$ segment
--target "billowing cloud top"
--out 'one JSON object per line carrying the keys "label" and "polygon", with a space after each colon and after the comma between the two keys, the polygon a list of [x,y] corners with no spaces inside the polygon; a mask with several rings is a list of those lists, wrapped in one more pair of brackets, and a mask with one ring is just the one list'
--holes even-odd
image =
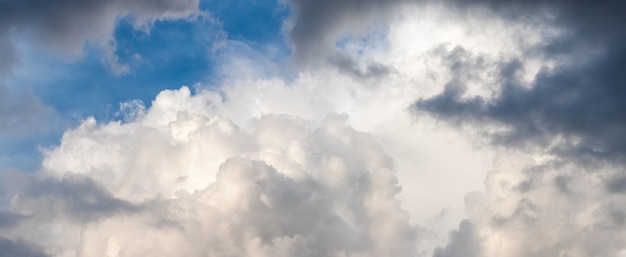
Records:
{"label": "billowing cloud top", "polygon": [[12,207],[23,219],[9,222],[19,224],[9,234],[25,237],[35,234],[48,253],[57,256],[73,255],[84,256],[140,256],[144,255],[163,256],[181,255],[196,256],[335,256],[352,255],[371,256],[392,255],[409,256],[414,254],[415,229],[409,224],[407,212],[401,210],[397,196],[400,191],[391,160],[370,136],[355,131],[345,124],[346,115],[331,116],[319,122],[313,123],[286,115],[268,115],[260,117],[246,132],[228,119],[207,113],[214,107],[215,94],[191,96],[188,88],[162,92],[147,112],[133,122],[98,124],[92,119],[86,120],[80,127],[65,133],[60,147],[48,152],[41,178],[16,178],[10,181],[15,189]]}

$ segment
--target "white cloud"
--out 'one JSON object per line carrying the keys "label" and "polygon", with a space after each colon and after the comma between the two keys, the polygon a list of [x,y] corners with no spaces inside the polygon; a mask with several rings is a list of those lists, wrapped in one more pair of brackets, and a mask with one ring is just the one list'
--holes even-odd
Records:
{"label": "white cloud", "polygon": [[[80,127],[65,133],[60,147],[49,152],[43,166],[45,175],[57,182],[35,179],[35,185],[18,187],[12,206],[14,211],[30,216],[13,235],[19,237],[37,234],[40,242],[53,255],[104,256],[108,252],[116,256],[136,256],[140,255],[169,256],[173,254],[223,256],[294,256],[345,256],[413,255],[416,230],[410,225],[408,214],[400,208],[400,202],[397,197],[400,192],[391,159],[384,153],[371,136],[355,131],[345,124],[346,115],[332,115],[320,121],[309,121],[286,115],[263,115],[245,132],[226,118],[201,113],[210,110],[209,94],[190,96],[187,87],[180,90],[161,92],[144,118],[130,123],[97,124],[93,119],[86,120]],[[71,179],[76,176],[94,178],[111,196],[89,190],[83,179]],[[93,209],[105,214],[96,221],[77,217],[91,217]],[[47,208],[45,203],[49,196],[59,202]],[[139,210],[127,211],[125,206],[131,203]],[[62,230],[64,239],[60,240],[54,230]]]}

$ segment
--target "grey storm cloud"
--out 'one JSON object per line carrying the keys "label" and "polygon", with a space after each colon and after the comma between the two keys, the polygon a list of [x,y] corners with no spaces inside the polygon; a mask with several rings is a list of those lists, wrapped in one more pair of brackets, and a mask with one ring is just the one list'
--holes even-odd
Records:
{"label": "grey storm cloud", "polygon": [[[458,47],[451,50],[435,51],[451,75],[441,92],[434,96],[421,98],[414,102],[412,109],[418,115],[426,113],[451,124],[476,128],[493,144],[511,149],[552,154],[556,158],[553,162],[541,164],[532,162],[516,167],[498,167],[489,173],[485,182],[486,192],[474,207],[480,210],[451,234],[449,244],[435,251],[434,256],[622,256],[624,217],[624,185],[623,166],[626,161],[626,74],[623,68],[626,64],[626,20],[623,14],[626,9],[625,1],[472,1],[452,1],[454,8],[463,12],[478,8],[490,10],[493,14],[511,22],[524,24],[538,22],[561,29],[561,33],[527,48],[522,56],[490,60],[481,53]],[[492,95],[470,95],[474,75],[495,66],[495,83],[481,85],[487,88],[494,87]],[[529,68],[523,58],[528,56],[539,56],[551,60],[558,60],[553,64],[545,64],[529,82],[522,74]],[[581,218],[570,220],[564,217],[581,217],[588,213],[588,221]],[[600,180],[593,180],[593,176],[605,176]],[[493,234],[502,235],[494,240]]]}
{"label": "grey storm cloud", "polygon": [[[622,69],[626,64],[626,20],[622,14],[626,9],[626,1],[470,1],[462,3],[462,7],[474,4],[490,7],[497,14],[524,22],[524,17],[529,17],[542,10],[550,10],[555,16],[549,22],[567,31],[561,35],[544,42],[533,50],[536,54],[556,58],[570,56],[572,60],[559,63],[552,69],[543,69],[536,75],[529,88],[520,81],[519,73],[525,69],[523,63],[516,59],[499,62],[499,93],[494,97],[465,97],[466,85],[462,76],[482,67],[466,58],[470,53],[463,55],[445,54],[443,58],[452,59],[457,65],[449,65],[450,70],[454,77],[446,86],[442,93],[433,97],[420,99],[414,105],[415,109],[427,112],[439,118],[459,124],[468,123],[477,124],[483,122],[507,126],[507,131],[491,134],[494,143],[513,146],[548,143],[554,138],[565,138],[566,142],[553,147],[551,151],[562,156],[570,156],[579,159],[597,158],[623,159],[626,151],[626,74]],[[480,58],[474,55],[473,60]]]}

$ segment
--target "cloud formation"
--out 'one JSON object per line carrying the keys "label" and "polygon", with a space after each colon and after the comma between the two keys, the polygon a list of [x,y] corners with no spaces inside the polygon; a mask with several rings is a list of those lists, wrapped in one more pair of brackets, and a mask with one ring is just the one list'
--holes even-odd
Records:
{"label": "cloud formation", "polygon": [[[143,255],[166,256],[176,255],[201,256],[383,256],[412,256],[415,252],[416,229],[408,222],[408,214],[400,208],[398,197],[400,191],[391,160],[369,135],[356,131],[345,124],[346,115],[331,116],[319,122],[309,121],[285,115],[266,115],[255,121],[249,131],[245,131],[226,118],[209,114],[215,95],[209,93],[192,96],[187,88],[162,92],[144,116],[128,123],[97,124],[92,118],[79,127],[65,133],[60,147],[47,153],[43,174],[11,179],[6,183],[13,184],[12,212],[25,216],[16,226],[8,229],[11,240],[38,241],[51,256],[138,256]],[[49,226],[58,227],[63,236],[59,237]],[[6,242],[18,248],[23,244]]]}
{"label": "cloud formation", "polygon": [[[495,160],[494,170],[490,171],[485,181],[486,189],[484,193],[469,194],[466,198],[466,204],[471,218],[462,222],[458,232],[453,232],[448,245],[436,251],[436,256],[465,256],[472,254],[479,256],[622,256],[626,252],[623,246],[626,235],[624,231],[624,204],[626,200],[623,194],[618,195],[608,192],[603,186],[605,179],[599,176],[620,173],[619,166],[610,166],[599,169],[594,173],[575,164],[555,165],[541,163],[530,156],[516,153],[500,154]],[[467,249],[458,253],[457,249]]]}
{"label": "cloud formation", "polygon": [[[552,152],[564,156],[571,156],[575,159],[600,157],[615,160],[624,158],[626,137],[626,117],[622,111],[625,107],[624,75],[619,68],[624,65],[626,54],[623,47],[626,38],[626,34],[622,29],[626,24],[624,19],[619,18],[626,7],[622,1],[608,1],[596,2],[578,1],[563,3],[556,1],[537,1],[530,3],[497,2],[486,4],[498,13],[514,13],[518,16],[532,17],[537,10],[546,9],[551,18],[543,21],[561,28],[563,32],[553,38],[549,38],[530,49],[545,58],[557,61],[552,66],[545,65],[529,83],[520,79],[520,75],[527,67],[522,59],[510,59],[496,63],[498,75],[498,93],[489,97],[465,97],[466,81],[462,79],[451,80],[439,96],[418,100],[414,107],[446,120],[463,123],[489,123],[505,126],[506,130],[492,135],[496,143],[515,146],[539,144],[543,147],[551,147]],[[459,66],[451,66],[451,71],[459,77],[483,68],[456,56],[450,55]],[[564,141],[554,145],[554,138]],[[474,61],[481,56],[473,55]],[[469,55],[475,54],[465,51]]]}
{"label": "cloud formation", "polygon": [[[65,132],[59,145],[46,150],[41,173],[4,178],[10,203],[9,210],[0,213],[1,244],[14,251],[53,256],[316,256],[625,256],[626,201],[622,158],[623,124],[621,79],[619,69],[623,55],[619,48],[624,33],[616,29],[622,24],[616,13],[623,5],[614,1],[595,8],[585,2],[534,1],[522,3],[510,1],[443,2],[431,5],[395,1],[293,2],[296,9],[290,36],[295,45],[295,58],[318,58],[335,64],[299,72],[289,80],[272,74],[271,64],[240,44],[226,41],[221,51],[226,52],[218,85],[162,91],[148,108],[138,100],[121,104],[123,121],[99,122],[92,118]],[[341,33],[359,33],[378,15],[384,16],[386,32],[372,44]]]}
{"label": "cloud formation", "polygon": [[[455,8],[471,13],[472,8],[486,8],[491,14],[517,24],[539,24],[556,29],[556,33],[544,34],[538,42],[522,46],[522,56],[500,55],[496,58],[461,45],[435,52],[446,66],[450,75],[440,93],[417,100],[413,105],[416,115],[428,114],[452,124],[460,125],[486,137],[488,141],[518,154],[499,156],[494,163],[495,169],[490,171],[485,181],[486,191],[482,194],[469,194],[465,200],[471,218],[462,222],[458,230],[451,234],[449,244],[435,251],[435,256],[624,256],[623,211],[621,207],[626,199],[619,189],[623,178],[624,148],[626,125],[623,113],[625,98],[623,72],[619,71],[626,57],[623,47],[626,37],[622,28],[626,23],[619,11],[626,9],[622,1],[586,2],[535,1],[527,2],[497,1],[471,1],[457,4]],[[473,88],[477,83],[488,89],[489,94],[476,94]],[[532,58],[544,60],[538,70]],[[528,70],[537,70],[534,76],[528,76]]]}
{"label": "cloud formation", "polygon": [[[495,169],[488,173],[485,193],[472,193],[466,197],[466,206],[471,218],[462,222],[458,230],[451,233],[448,244],[434,251],[433,256],[623,256],[623,209],[616,207],[623,205],[623,173],[625,126],[623,112],[625,108],[624,77],[620,69],[623,65],[626,20],[621,18],[625,5],[620,1],[591,2],[587,1],[445,1],[446,11],[458,15],[453,19],[467,23],[459,29],[467,42],[445,39],[439,44],[424,45],[431,64],[437,62],[442,70],[433,69],[433,83],[442,88],[420,97],[412,106],[416,116],[430,115],[451,125],[459,125],[492,143],[502,151],[522,152],[521,157],[515,154],[502,156],[495,160]],[[509,36],[513,41],[502,40],[497,33],[482,39],[483,48],[472,41],[490,33],[490,28],[497,27],[496,23],[505,24],[495,31]],[[324,32],[330,43],[340,39],[332,29],[342,27],[329,25]],[[367,22],[367,15],[360,16],[344,13],[341,19]],[[479,29],[475,24],[485,19],[494,22]],[[312,18],[316,22],[323,28],[325,20]],[[405,68],[392,65],[401,75]],[[446,33],[457,33],[452,25]],[[397,28],[390,27],[391,36]],[[437,36],[436,31],[425,36]],[[447,20],[437,20],[445,24]]]}

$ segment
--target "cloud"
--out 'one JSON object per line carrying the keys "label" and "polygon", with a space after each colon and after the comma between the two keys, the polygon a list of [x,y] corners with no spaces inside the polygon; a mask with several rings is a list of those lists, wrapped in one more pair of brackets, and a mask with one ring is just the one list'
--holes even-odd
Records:
{"label": "cloud", "polygon": [[391,13],[391,8],[404,1],[380,1],[376,0],[360,1],[323,1],[295,0],[290,2],[293,9],[293,17],[290,25],[289,38],[294,42],[294,58],[299,61],[307,62],[320,56],[326,56],[328,50],[331,50],[340,34],[357,29],[366,29],[373,21]]}
{"label": "cloud", "polygon": [[[328,45],[310,45],[314,54],[336,64],[298,72],[288,79],[272,73],[271,61],[225,42],[223,49],[229,50],[217,84],[162,91],[149,106],[135,100],[121,104],[123,121],[99,122],[92,118],[65,132],[58,146],[47,149],[40,174],[21,180],[6,180],[15,185],[8,214],[21,217],[3,230],[8,241],[36,242],[51,256],[253,256],[621,256],[626,239],[622,165],[618,162],[596,162],[591,167],[566,159],[593,142],[595,157],[619,153],[618,144],[609,142],[609,136],[620,140],[620,132],[604,130],[611,119],[619,118],[617,96],[608,96],[609,85],[587,83],[613,79],[617,71],[603,68],[611,48],[590,51],[586,40],[573,41],[569,48],[554,48],[584,32],[582,24],[566,18],[577,8],[559,10],[553,2],[536,8],[530,5],[491,6],[486,2],[463,5],[396,6],[372,1],[357,11],[365,18],[350,16],[349,2],[297,3],[298,12],[320,13],[327,21],[308,20],[294,15],[294,32],[300,19]],[[392,14],[381,45],[350,37],[334,50],[335,37],[380,13],[374,6]],[[596,105],[586,105],[594,94],[605,101]],[[576,122],[573,113],[597,123]],[[597,42],[617,42],[618,36],[608,36]],[[545,10],[535,16],[524,10]],[[589,62],[571,62],[588,56]],[[591,133],[593,129],[606,132],[602,135]],[[453,129],[461,123],[466,130]]]}
{"label": "cloud", "polygon": [[[465,198],[470,219],[462,222],[457,232],[453,232],[450,242],[446,247],[438,250],[434,256],[560,256],[622,256],[624,249],[622,243],[626,236],[623,231],[624,223],[624,208],[621,207],[626,199],[620,195],[614,195],[605,191],[603,179],[599,179],[597,175],[619,173],[619,166],[605,167],[593,173],[573,163],[562,165],[554,165],[542,163],[527,155],[516,153],[500,154],[495,160],[494,168],[485,179],[486,192],[470,194]],[[558,182],[564,184],[569,189],[565,191],[553,185]],[[466,249],[462,253],[456,249]],[[563,177],[568,178],[563,183]]]}
{"label": "cloud", "polygon": [[[533,17],[535,10],[546,9],[551,18],[546,19],[541,13],[536,15],[546,23],[563,29],[557,36],[545,38],[538,44],[528,46],[528,52],[540,55],[549,60],[555,60],[554,64],[545,66],[528,82],[519,77],[529,65],[522,59],[501,60],[491,63],[497,67],[497,93],[488,97],[465,97],[467,79],[462,75],[481,70],[481,66],[453,55],[447,56],[463,66],[449,66],[457,78],[450,80],[442,93],[433,97],[421,99],[416,102],[415,108],[432,114],[437,117],[457,123],[482,124],[495,124],[507,129],[490,135],[495,143],[513,146],[539,145],[550,148],[552,153],[580,160],[591,158],[607,158],[613,160],[623,160],[625,150],[623,146],[626,141],[624,109],[623,73],[618,69],[626,61],[626,53],[622,46],[626,36],[620,28],[626,24],[617,10],[625,9],[624,3],[617,1],[607,1],[592,4],[581,0],[569,3],[536,1],[531,3],[496,2],[482,4],[492,8],[497,13],[513,13],[528,18],[515,20],[520,23]],[[482,58],[471,51],[464,51],[475,60]]]}
{"label": "cloud", "polygon": [[40,45],[48,48],[62,56],[76,56],[83,50],[83,46],[87,43],[91,44],[104,51],[104,61],[116,75],[127,72],[127,67],[119,63],[115,54],[115,40],[113,36],[115,26],[121,18],[132,16],[135,28],[142,29],[149,27],[151,23],[157,20],[184,18],[199,13],[197,0],[176,1],[176,2],[157,0],[109,1],[94,0],[84,1],[57,1],[53,2],[34,0],[21,1],[12,0],[0,2],[0,46],[13,62],[4,62],[2,73],[8,73],[17,59],[14,46],[11,40],[12,36],[17,34],[32,39]]}
{"label": "cloud", "polygon": [[[412,106],[415,116],[430,115],[449,124],[460,126],[487,140],[503,152],[509,151],[517,154],[499,156],[494,162],[494,169],[489,172],[485,181],[486,192],[468,194],[465,205],[470,216],[451,236],[447,245],[435,251],[434,256],[620,256],[625,252],[622,247],[624,211],[619,207],[625,200],[621,192],[623,176],[625,127],[623,113],[623,74],[617,70],[626,58],[623,50],[624,32],[618,28],[626,25],[617,10],[624,9],[623,3],[616,1],[605,1],[601,3],[545,1],[535,1],[522,3],[474,1],[461,3],[454,7],[470,15],[480,9],[507,22],[529,26],[540,24],[551,33],[539,33],[539,40],[517,43],[520,55],[510,51],[477,51],[475,47],[462,44],[437,48],[432,52],[447,71],[439,92],[417,99]],[[477,91],[477,86],[483,89],[486,93]],[[536,58],[542,61],[537,65]]]}
{"label": "cloud", "polygon": [[[370,135],[356,131],[346,124],[346,115],[332,115],[316,122],[285,115],[262,115],[250,128],[242,129],[228,119],[206,113],[216,103],[212,92],[192,96],[186,87],[179,90],[162,92],[144,115],[131,122],[99,124],[90,118],[77,128],[66,132],[60,147],[49,150],[41,175],[9,178],[6,183],[13,185],[11,212],[29,216],[12,228],[9,236],[40,243],[49,255],[75,254],[83,256],[100,256],[106,253],[122,256],[137,256],[141,255],[170,256],[174,254],[224,256],[350,256],[412,256],[415,252],[416,228],[409,223],[409,216],[400,206],[399,196],[401,189],[395,176],[393,163]],[[57,227],[64,233],[61,241],[53,228]]]}
{"label": "cloud", "polygon": [[31,244],[25,242],[20,240],[12,240],[0,237],[0,249],[2,249],[2,256],[13,256],[36,257],[44,257],[49,256],[44,254],[36,247]]}
{"label": "cloud", "polygon": [[480,244],[478,237],[472,223],[465,220],[461,222],[458,231],[454,231],[450,233],[450,241],[448,245],[444,248],[439,248],[435,250],[433,257],[444,257],[467,256],[465,257],[481,256],[480,252],[477,248]]}
{"label": "cloud", "polygon": [[380,62],[373,62],[362,65],[356,60],[357,53],[352,53],[336,43],[343,38],[368,38],[373,41],[373,37],[368,37],[367,34],[373,34],[377,30],[385,30],[385,25],[380,28],[375,25],[386,24],[393,15],[394,11],[404,3],[410,3],[414,1],[401,0],[381,1],[377,0],[357,1],[350,0],[346,1],[324,1],[294,0],[287,2],[291,5],[292,11],[291,18],[285,23],[285,27],[288,32],[288,39],[292,42],[294,62],[303,67],[316,67],[320,65],[331,65],[346,73],[361,79],[377,78],[389,74],[390,68]]}
{"label": "cloud", "polygon": [[[462,214],[462,206],[458,201],[467,191],[479,189],[489,152],[476,151],[444,126],[437,129],[416,127],[406,109],[417,95],[402,77],[387,81],[387,87],[363,86],[363,80],[332,68],[299,74],[291,81],[259,71],[255,66],[267,60],[237,61],[251,56],[233,56],[234,61],[225,61],[223,80],[219,86],[187,88],[162,91],[148,107],[138,100],[120,104],[122,120],[103,123],[90,118],[64,133],[59,145],[46,150],[41,173],[30,182],[7,180],[18,188],[10,192],[12,214],[28,216],[6,234],[8,238],[37,242],[52,256],[65,255],[99,256],[105,253],[123,256],[160,255],[232,255],[314,256],[322,252],[332,256],[379,256],[390,255],[411,256],[431,251],[433,242],[421,243],[419,236],[424,227],[414,225],[446,210],[446,216],[438,219],[437,226],[445,228],[443,235],[456,224]],[[455,162],[438,162],[450,154],[459,155]],[[478,173],[455,174],[460,170],[472,170]],[[447,181],[450,176],[456,176],[459,180]]]}
{"label": "cloud", "polygon": [[[510,1],[450,1],[442,3],[445,7],[430,14],[438,26],[429,25],[428,19],[418,19],[405,30],[401,25],[389,26],[390,51],[385,53],[427,58],[422,66],[402,58],[386,62],[400,74],[423,71],[416,67],[429,67],[433,80],[416,80],[423,93],[411,106],[415,116],[420,119],[430,115],[453,126],[462,125],[466,131],[471,131],[479,143],[483,140],[492,143],[498,152],[512,151],[529,157],[508,156],[497,159],[485,182],[486,192],[467,194],[466,205],[470,217],[450,236],[448,244],[434,251],[433,256],[619,256],[625,251],[619,246],[625,237],[621,230],[625,213],[619,207],[624,201],[622,191],[624,146],[623,87],[623,75],[618,70],[623,64],[624,20],[620,19],[624,4],[618,1],[588,2],[533,1],[521,3]],[[344,14],[343,19],[368,21],[365,11],[363,16]],[[329,25],[326,34],[329,41],[340,39]],[[401,48],[403,40],[415,45]],[[421,35],[419,39],[410,40],[410,35]],[[401,17],[402,11],[394,13]]]}
{"label": "cloud", "polygon": [[366,64],[364,68],[360,66],[358,61],[353,58],[349,55],[345,54],[336,54],[328,59],[329,62],[337,67],[339,71],[347,74],[359,79],[379,78],[387,75],[391,72],[389,67],[377,62],[371,63]]}

